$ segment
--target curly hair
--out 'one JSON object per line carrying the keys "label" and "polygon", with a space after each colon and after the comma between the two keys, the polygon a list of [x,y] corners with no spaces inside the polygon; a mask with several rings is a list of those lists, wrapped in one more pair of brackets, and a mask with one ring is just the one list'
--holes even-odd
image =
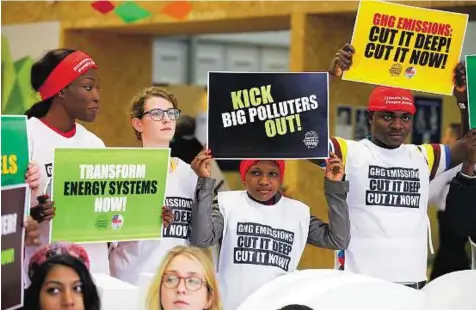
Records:
{"label": "curly hair", "polygon": [[[171,93],[165,89],[156,86],[152,86],[144,89],[133,98],[131,104],[130,115],[131,119],[136,118],[140,119],[143,117],[145,106],[145,102],[150,98],[157,97],[165,99],[172,104],[174,108],[178,108],[178,102],[175,96]],[[135,134],[138,140],[142,140],[141,133],[134,128]]]}

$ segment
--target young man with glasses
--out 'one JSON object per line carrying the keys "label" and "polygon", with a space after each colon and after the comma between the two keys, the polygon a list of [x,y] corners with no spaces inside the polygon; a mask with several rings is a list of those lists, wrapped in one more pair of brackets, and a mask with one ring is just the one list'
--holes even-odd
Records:
{"label": "young man with glasses", "polygon": [[[198,192],[198,204],[204,195],[212,195],[215,181],[210,178],[209,164],[211,157],[208,151],[202,150],[190,165],[178,158],[171,158],[167,181],[165,205],[163,217],[164,223],[161,240],[134,241],[128,242],[119,242],[110,254],[110,267],[112,276],[135,285],[141,273],[147,272],[154,273],[166,253],[175,246],[188,244],[189,225],[191,217],[192,204],[195,199],[197,182],[203,183]],[[175,133],[177,119],[181,116],[176,97],[164,89],[156,87],[151,87],[144,90],[132,100],[131,115],[131,122],[137,138],[144,148],[168,148]]]}

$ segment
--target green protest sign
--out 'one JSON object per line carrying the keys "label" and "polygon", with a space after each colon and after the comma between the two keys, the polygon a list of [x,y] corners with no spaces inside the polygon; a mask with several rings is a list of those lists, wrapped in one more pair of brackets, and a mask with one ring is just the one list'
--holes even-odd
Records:
{"label": "green protest sign", "polygon": [[27,121],[26,116],[12,115],[1,116],[1,156],[1,187],[5,186],[16,185],[25,183],[25,174],[27,170],[29,161],[29,154],[27,130],[26,120]]}
{"label": "green protest sign", "polygon": [[51,241],[92,242],[124,241],[131,240],[156,239],[161,238],[162,220],[162,209],[166,187],[166,180],[168,173],[170,149],[136,148],[73,149],[55,149],[53,172],[53,181],[52,200],[55,201],[56,215],[52,222]]}
{"label": "green protest sign", "polygon": [[468,105],[469,121],[470,129],[476,129],[476,55],[466,55],[466,65],[467,85],[468,101]]}

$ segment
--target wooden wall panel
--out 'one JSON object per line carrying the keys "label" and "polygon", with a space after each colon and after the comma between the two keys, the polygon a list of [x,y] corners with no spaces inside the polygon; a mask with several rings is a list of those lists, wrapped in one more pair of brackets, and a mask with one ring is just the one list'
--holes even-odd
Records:
{"label": "wooden wall panel", "polygon": [[84,31],[68,31],[64,33],[63,42],[65,47],[79,49],[91,55],[98,65],[101,79],[101,105],[99,115],[94,123],[85,125],[103,139],[107,146],[136,146],[137,144],[130,122],[129,113],[130,101],[135,94],[145,87],[151,86],[152,78],[152,38],[147,36],[127,36]]}

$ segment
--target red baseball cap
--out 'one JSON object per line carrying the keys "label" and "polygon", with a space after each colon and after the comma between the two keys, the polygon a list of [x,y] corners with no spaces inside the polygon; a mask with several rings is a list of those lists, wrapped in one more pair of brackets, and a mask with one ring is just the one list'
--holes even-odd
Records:
{"label": "red baseball cap", "polygon": [[[246,174],[249,169],[258,162],[261,160],[242,160],[240,163],[240,174],[243,182],[244,181],[245,181]],[[281,160],[273,160],[278,166],[280,173],[280,179],[282,180],[284,176],[285,165],[285,161]]]}
{"label": "red baseball cap", "polygon": [[372,92],[369,99],[368,106],[368,111],[398,111],[407,112],[414,115],[416,111],[414,104],[414,99],[411,91],[404,89],[387,87],[383,86],[377,86]]}

